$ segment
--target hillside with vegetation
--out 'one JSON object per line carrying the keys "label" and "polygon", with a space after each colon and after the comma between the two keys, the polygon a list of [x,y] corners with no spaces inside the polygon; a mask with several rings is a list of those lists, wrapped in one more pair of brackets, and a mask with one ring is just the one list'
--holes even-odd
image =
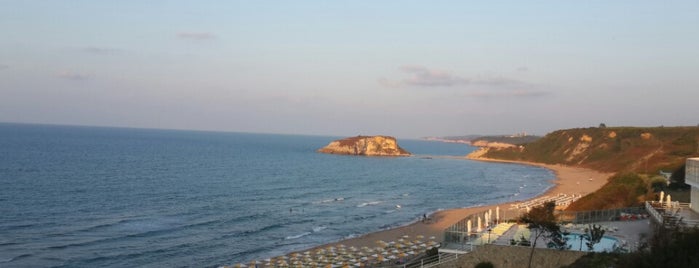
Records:
{"label": "hillside with vegetation", "polygon": [[672,189],[679,189],[684,183],[684,165],[687,157],[699,157],[699,127],[653,127],[649,128],[633,127],[600,127],[559,130],[551,133],[538,140],[517,147],[503,148],[485,148],[480,157],[507,160],[536,162],[550,164],[559,164],[583,167],[605,172],[617,173],[601,189],[571,204],[567,209],[578,211],[625,207],[638,205],[645,200],[654,199],[659,190],[668,190],[664,177],[659,176],[660,172],[671,173],[674,181]]}
{"label": "hillside with vegetation", "polygon": [[489,158],[537,162],[551,164],[560,164],[578,166],[606,172],[630,172],[650,174],[657,174],[660,170],[667,171],[674,171],[682,167],[687,157],[699,156],[699,127],[654,127],[650,128],[630,127],[603,127],[601,128],[586,128],[559,130],[546,135],[542,138],[518,148],[490,149],[482,156]]}

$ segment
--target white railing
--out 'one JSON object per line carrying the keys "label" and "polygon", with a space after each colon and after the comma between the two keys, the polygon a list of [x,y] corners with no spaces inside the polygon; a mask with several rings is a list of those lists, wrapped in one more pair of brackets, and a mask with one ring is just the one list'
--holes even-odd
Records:
{"label": "white railing", "polygon": [[645,206],[646,210],[656,222],[661,224],[663,223],[663,219],[660,213],[653,207],[651,202],[655,202],[654,201],[648,202],[649,201],[645,202]]}
{"label": "white railing", "polygon": [[[681,223],[688,227],[699,226],[699,220],[691,219],[684,218],[682,212],[691,209],[691,204],[689,203],[672,202],[668,205],[666,202],[652,201],[645,201],[645,207],[649,214],[660,224],[664,223],[664,217],[677,218],[681,218]],[[662,212],[657,209],[663,209]],[[689,213],[694,213],[690,212],[686,211]]]}

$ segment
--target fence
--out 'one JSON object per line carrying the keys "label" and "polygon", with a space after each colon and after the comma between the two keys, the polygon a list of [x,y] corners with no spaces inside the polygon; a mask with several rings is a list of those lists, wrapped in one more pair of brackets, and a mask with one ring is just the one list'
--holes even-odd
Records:
{"label": "fence", "polygon": [[633,207],[605,210],[583,211],[560,211],[555,213],[559,222],[573,223],[578,224],[584,224],[605,221],[615,221],[622,220],[646,218],[648,213],[646,212],[645,208],[641,206],[642,207]]}

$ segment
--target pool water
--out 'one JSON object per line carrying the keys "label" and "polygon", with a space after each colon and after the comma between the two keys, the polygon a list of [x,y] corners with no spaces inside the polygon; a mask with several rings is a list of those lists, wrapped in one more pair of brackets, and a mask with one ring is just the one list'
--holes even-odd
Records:
{"label": "pool water", "polygon": [[[610,252],[614,250],[614,246],[618,244],[618,240],[616,238],[608,236],[603,236],[599,243],[593,245],[593,251],[596,252],[606,252],[604,251]],[[570,250],[581,250],[581,246],[582,244],[582,251],[588,251],[588,248],[586,244],[587,240],[583,239],[581,244],[581,239],[580,234],[572,233],[564,237],[567,239],[567,244],[571,246]]]}

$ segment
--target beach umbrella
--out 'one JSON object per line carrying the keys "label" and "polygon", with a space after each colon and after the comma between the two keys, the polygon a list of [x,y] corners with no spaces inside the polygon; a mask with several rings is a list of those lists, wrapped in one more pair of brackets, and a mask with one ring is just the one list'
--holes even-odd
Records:
{"label": "beach umbrella", "polygon": [[499,216],[500,209],[498,205],[496,208],[496,222],[498,222],[499,224],[500,220],[500,214]]}
{"label": "beach umbrella", "polygon": [[665,195],[664,191],[661,191],[659,197],[659,201],[661,204],[664,200],[664,193]]}
{"label": "beach umbrella", "polygon": [[424,239],[424,236],[422,235],[417,235],[416,238],[419,239]]}
{"label": "beach umbrella", "polygon": [[471,220],[468,220],[467,223],[467,233],[470,234],[471,232],[472,227],[472,223]]}
{"label": "beach umbrella", "polygon": [[492,222],[492,209],[489,209],[488,212],[488,221],[489,223]]}
{"label": "beach umbrella", "polygon": [[434,236],[430,236],[429,238],[430,240],[434,240],[437,238]]}
{"label": "beach umbrella", "polygon": [[476,231],[479,232],[483,231],[482,230],[481,225],[482,227],[481,219],[480,215],[477,220],[477,227]]}
{"label": "beach umbrella", "polygon": [[244,264],[240,263],[239,263],[233,266],[236,268],[248,267]]}
{"label": "beach umbrella", "polygon": [[666,198],[666,205],[669,209],[671,206],[671,196],[669,193]]}

